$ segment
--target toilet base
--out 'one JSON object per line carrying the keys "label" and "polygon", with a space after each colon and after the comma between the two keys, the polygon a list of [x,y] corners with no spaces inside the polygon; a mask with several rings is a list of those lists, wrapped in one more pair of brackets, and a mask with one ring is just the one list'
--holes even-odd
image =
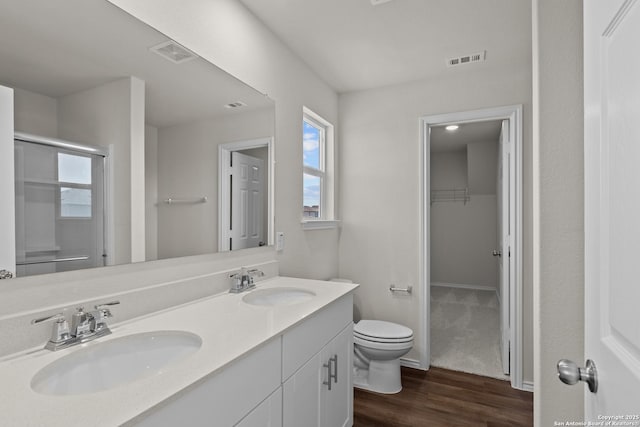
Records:
{"label": "toilet base", "polygon": [[400,359],[396,359],[385,361],[378,361],[372,360],[369,365],[368,369],[354,367],[353,385],[357,388],[384,394],[394,394],[398,393],[402,390],[400,370]]}

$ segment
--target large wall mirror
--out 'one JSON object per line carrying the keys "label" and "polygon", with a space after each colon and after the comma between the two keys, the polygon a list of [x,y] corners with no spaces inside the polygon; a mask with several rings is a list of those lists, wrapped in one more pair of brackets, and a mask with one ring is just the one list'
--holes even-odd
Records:
{"label": "large wall mirror", "polygon": [[15,171],[16,273],[21,276],[217,252],[268,245],[273,241],[273,146],[275,110],[273,101],[104,0],[21,0],[4,2],[0,7],[0,85],[14,89]]}

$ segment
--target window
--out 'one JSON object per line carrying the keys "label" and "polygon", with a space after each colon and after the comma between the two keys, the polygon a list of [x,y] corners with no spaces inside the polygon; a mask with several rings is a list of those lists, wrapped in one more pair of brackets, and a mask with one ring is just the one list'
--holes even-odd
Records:
{"label": "window", "polygon": [[315,224],[311,228],[318,228],[318,224],[322,223],[323,227],[335,227],[333,204],[333,126],[328,122],[307,108],[303,108],[303,136],[302,140],[303,150],[303,205],[302,214],[303,224]]}
{"label": "window", "polygon": [[92,159],[88,157],[62,153],[58,153],[58,182],[66,184],[60,187],[60,216],[64,218],[92,218]]}

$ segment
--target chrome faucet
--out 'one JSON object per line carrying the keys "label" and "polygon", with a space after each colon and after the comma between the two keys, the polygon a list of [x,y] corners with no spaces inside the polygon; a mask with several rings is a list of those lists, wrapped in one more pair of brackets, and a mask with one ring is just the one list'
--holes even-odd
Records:
{"label": "chrome faucet", "polygon": [[110,310],[105,307],[120,304],[119,300],[106,303],[94,306],[97,311],[85,312],[83,307],[78,307],[72,318],[70,327],[63,313],[59,313],[49,316],[32,320],[31,323],[36,324],[49,321],[55,321],[50,340],[45,344],[45,349],[54,351],[72,346],[93,340],[112,333],[107,324],[107,318],[112,317]]}
{"label": "chrome faucet", "polygon": [[263,272],[257,269],[248,269],[245,267],[241,267],[241,271],[230,275],[232,282],[231,287],[229,291],[231,293],[239,293],[251,289],[255,287],[254,276],[258,276],[260,277],[265,276]]}

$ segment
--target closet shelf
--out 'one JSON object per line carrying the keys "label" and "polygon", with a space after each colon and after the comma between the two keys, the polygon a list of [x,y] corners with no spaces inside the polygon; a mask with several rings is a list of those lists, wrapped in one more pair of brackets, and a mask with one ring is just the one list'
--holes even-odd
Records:
{"label": "closet shelf", "polygon": [[431,190],[431,204],[439,202],[455,202],[460,201],[465,204],[470,200],[469,191],[467,187],[462,189],[443,189]]}

